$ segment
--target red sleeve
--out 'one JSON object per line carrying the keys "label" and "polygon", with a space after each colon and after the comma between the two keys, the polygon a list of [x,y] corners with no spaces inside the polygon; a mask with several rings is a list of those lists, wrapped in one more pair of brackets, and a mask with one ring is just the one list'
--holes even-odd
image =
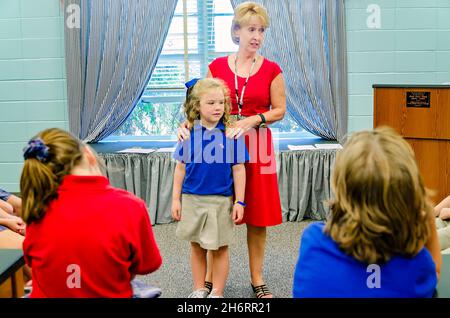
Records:
{"label": "red sleeve", "polygon": [[224,63],[228,63],[228,57],[226,56],[224,57],[219,57],[212,61],[209,65],[209,69],[211,72],[212,77],[217,77],[221,78],[220,74],[223,72],[224,65],[227,65]]}
{"label": "red sleeve", "polygon": [[155,240],[147,210],[144,202],[142,200],[139,205],[140,210],[133,224],[133,233],[131,233],[133,238],[132,247],[132,254],[130,272],[133,274],[147,274],[155,271],[162,265],[162,259],[157,244]]}
{"label": "red sleeve", "polygon": [[218,63],[217,64],[217,59],[213,60],[209,65],[209,69],[211,73],[212,77],[215,77],[217,65]]}
{"label": "red sleeve", "polygon": [[282,74],[282,70],[278,64],[274,62],[272,62],[273,66],[272,76],[272,80],[276,78],[281,72]]}

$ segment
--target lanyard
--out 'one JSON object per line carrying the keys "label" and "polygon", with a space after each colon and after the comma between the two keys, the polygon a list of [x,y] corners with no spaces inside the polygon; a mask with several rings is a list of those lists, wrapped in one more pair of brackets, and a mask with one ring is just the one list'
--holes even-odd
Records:
{"label": "lanyard", "polygon": [[239,96],[238,88],[237,69],[237,53],[234,61],[235,67],[235,89],[236,99],[238,107],[238,116],[241,116],[241,112],[243,104],[243,99],[246,86],[248,82],[250,76],[256,63],[256,56],[253,60],[253,62],[248,75],[242,89],[240,99]]}

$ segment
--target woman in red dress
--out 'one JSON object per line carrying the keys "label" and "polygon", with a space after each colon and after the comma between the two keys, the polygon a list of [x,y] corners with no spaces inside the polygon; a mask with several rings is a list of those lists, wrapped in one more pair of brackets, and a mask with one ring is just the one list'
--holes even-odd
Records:
{"label": "woman in red dress", "polygon": [[[281,207],[277,180],[275,156],[270,129],[265,126],[280,120],[284,117],[286,109],[285,94],[285,86],[281,68],[275,63],[257,54],[263,42],[265,30],[269,25],[269,18],[265,8],[258,4],[251,2],[245,2],[236,7],[231,32],[233,42],[239,45],[238,52],[229,56],[217,58],[209,66],[208,77],[216,77],[222,79],[227,84],[231,92],[232,108],[231,114],[236,116],[236,122],[233,128],[227,129],[227,136],[231,138],[238,138],[245,135],[250,157],[250,162],[245,164],[246,170],[246,187],[245,198],[246,204],[243,222],[247,227],[247,239],[252,288],[257,298],[269,298],[273,296],[266,285],[263,278],[263,267],[267,226],[274,226],[282,223]],[[189,138],[189,131],[184,127],[180,127],[179,134],[180,139]],[[211,275],[207,274],[206,285],[211,281]]]}

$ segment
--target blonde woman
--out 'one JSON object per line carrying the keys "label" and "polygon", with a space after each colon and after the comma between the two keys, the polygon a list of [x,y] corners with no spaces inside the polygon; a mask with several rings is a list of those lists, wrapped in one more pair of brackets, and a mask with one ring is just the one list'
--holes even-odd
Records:
{"label": "blonde woman", "polygon": [[[238,51],[231,55],[217,58],[210,64],[207,76],[222,79],[227,85],[231,92],[231,113],[236,121],[231,128],[227,130],[227,136],[231,138],[237,138],[244,135],[250,154],[250,162],[246,163],[246,184],[245,195],[247,202],[245,213],[242,223],[246,224],[251,286],[256,297],[261,298],[269,298],[274,297],[263,279],[263,268],[266,239],[266,227],[282,224],[282,217],[276,170],[275,153],[273,146],[271,130],[266,126],[283,119],[286,109],[285,86],[282,71],[278,64],[260,55],[258,50],[263,46],[265,32],[269,25],[269,17],[267,11],[262,5],[252,2],[244,2],[235,8],[231,31],[232,41],[239,46]],[[179,131],[179,139],[189,139],[190,132],[182,125]],[[210,265],[205,285],[210,288],[213,275]]]}
{"label": "blonde woman", "polygon": [[441,264],[441,258],[434,219],[433,209],[420,175],[412,149],[406,141],[390,128],[378,128],[372,131],[356,132],[349,140],[342,151],[337,155],[332,178],[332,186],[335,196],[331,204],[331,214],[326,224],[313,222],[304,232],[301,242],[299,259],[296,266],[293,287],[293,297],[432,297],[436,286]]}
{"label": "blonde woman", "polygon": [[[194,289],[189,298],[215,298],[222,297],[229,270],[229,257],[228,246],[232,241],[234,224],[241,223],[244,214],[245,200],[245,169],[244,164],[248,159],[248,154],[243,140],[226,139],[225,134],[229,121],[230,110],[229,91],[223,82],[218,79],[206,78],[194,83],[190,82],[184,107],[188,125],[192,131],[192,136],[189,140],[179,143],[174,153],[174,158],[178,161],[175,169],[173,189],[172,215],[175,220],[179,221],[176,232],[177,237],[189,241],[191,245],[191,263]],[[207,250],[211,253],[211,264],[215,273],[212,282],[214,288],[210,291],[205,288],[205,278],[207,266]]]}

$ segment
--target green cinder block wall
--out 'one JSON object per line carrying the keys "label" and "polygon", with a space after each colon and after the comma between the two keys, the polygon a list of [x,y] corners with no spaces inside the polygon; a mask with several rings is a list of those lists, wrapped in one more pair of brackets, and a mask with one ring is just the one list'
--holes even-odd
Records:
{"label": "green cinder block wall", "polygon": [[[21,151],[30,137],[40,130],[50,127],[60,127],[68,130],[63,31],[64,25],[63,11],[58,0],[0,0],[0,187],[13,192],[19,192],[19,179],[22,166]],[[349,132],[372,128],[373,112],[372,83],[394,83],[437,84],[450,81],[450,0],[345,0],[346,9],[348,61],[349,105]],[[368,5],[378,5],[381,11],[381,29],[369,29],[366,22],[371,13],[367,12]]]}
{"label": "green cinder block wall", "polygon": [[[373,128],[373,93],[372,84],[439,84],[450,81],[450,0],[345,0],[346,14],[349,107],[349,119],[348,124],[349,132]],[[379,29],[368,29],[367,20],[373,11],[367,12],[368,7],[374,4],[380,7],[381,24]]]}
{"label": "green cinder block wall", "polygon": [[66,85],[63,32],[64,21],[63,10],[60,6],[60,0],[0,0],[0,187],[13,192],[19,192],[19,180],[22,167],[22,150],[29,138],[41,130],[50,127],[68,128],[67,117]]}

